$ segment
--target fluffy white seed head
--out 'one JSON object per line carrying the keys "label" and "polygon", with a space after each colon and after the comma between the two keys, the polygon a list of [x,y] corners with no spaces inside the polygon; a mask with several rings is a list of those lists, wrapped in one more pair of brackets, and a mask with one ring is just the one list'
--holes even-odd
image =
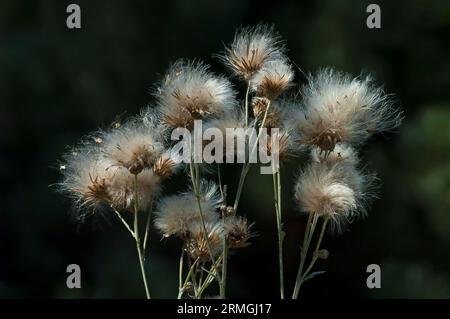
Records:
{"label": "fluffy white seed head", "polygon": [[324,165],[334,172],[334,176],[338,179],[342,181],[354,191],[357,202],[358,210],[358,215],[363,216],[367,216],[367,206],[376,196],[376,175],[372,173],[364,171],[360,167],[357,151],[352,147],[349,144],[336,144],[334,151],[330,152],[325,152],[315,146],[311,151],[312,162],[316,165]]}
{"label": "fluffy white seed head", "polygon": [[119,169],[115,169],[114,175],[109,186],[109,192],[111,204],[115,209],[120,210],[134,212],[135,201],[137,201],[137,207],[139,211],[144,211],[148,208],[152,201],[160,195],[161,191],[161,180],[159,176],[154,173],[152,169],[143,169],[138,175],[134,175],[129,171],[122,167],[117,168]]}
{"label": "fluffy white seed head", "polygon": [[363,202],[362,194],[356,187],[362,188],[362,185],[358,185],[352,184],[348,177],[350,175],[359,173],[356,170],[352,171],[343,171],[349,168],[344,166],[335,165],[331,167],[327,165],[315,163],[311,163],[303,171],[300,175],[295,186],[295,198],[302,211],[311,214],[316,214],[328,217],[335,222],[339,229],[342,222],[346,221],[365,211],[361,205]]}
{"label": "fluffy white seed head", "polygon": [[111,163],[104,158],[100,152],[97,146],[93,145],[71,150],[65,155],[64,160],[63,170],[61,170],[63,177],[62,181],[58,185],[60,191],[66,194],[74,200],[76,208],[82,211],[89,209],[94,209],[98,207],[102,204],[109,203],[110,199],[108,188],[114,173],[114,168],[109,170]]}
{"label": "fluffy white seed head", "polygon": [[[218,129],[221,133],[224,138],[223,141],[223,150],[225,156],[225,151],[228,143],[234,144],[234,154],[243,158],[245,158],[246,149],[245,148],[238,147],[238,140],[245,141],[246,135],[245,128],[245,122],[244,113],[240,109],[236,108],[227,112],[219,118],[212,119],[204,123],[203,128],[205,130],[212,128]],[[238,129],[233,131],[229,129]]]}
{"label": "fluffy white seed head", "polygon": [[166,76],[162,82],[156,94],[163,122],[168,126],[173,128],[182,127],[192,129],[194,120],[199,120],[204,118],[217,116],[230,109],[234,108],[235,104],[235,93],[230,82],[226,78],[214,75],[205,64],[198,62],[192,62],[180,60],[171,66]]}
{"label": "fluffy white seed head", "polygon": [[[267,150],[270,155],[273,148],[272,145],[273,128],[278,128],[279,130],[278,138],[279,150],[279,156],[280,160],[287,160],[298,155],[306,148],[301,144],[297,142],[299,138],[296,123],[294,119],[295,117],[295,113],[298,112],[298,102],[294,99],[280,99],[270,103],[270,107],[266,117],[264,127],[268,129],[269,136],[267,142]],[[259,118],[263,117],[267,105],[264,106],[264,101],[257,97],[253,99],[253,110],[255,115]]]}
{"label": "fluffy white seed head", "polygon": [[259,25],[252,28],[244,28],[240,30],[235,34],[234,41],[226,48],[225,53],[221,58],[225,65],[229,67],[235,75],[247,81],[251,79],[256,72],[260,70],[266,62],[277,59],[283,54],[283,48],[280,41],[280,36],[274,32],[273,28],[263,25]]}
{"label": "fluffy white seed head", "polygon": [[313,147],[311,150],[311,158],[313,162],[318,163],[325,163],[331,166],[338,164],[348,165],[353,167],[357,166],[359,161],[357,152],[352,146],[342,143],[337,144],[332,152],[325,152],[318,147]]}
{"label": "fluffy white seed head", "polygon": [[250,245],[249,241],[254,235],[251,231],[252,224],[249,224],[245,217],[237,216],[230,216],[225,219],[224,228],[225,233],[227,237],[227,243],[230,248],[241,248],[246,247]]}
{"label": "fluffy white seed head", "polygon": [[304,110],[297,118],[297,126],[301,135],[301,143],[317,146],[327,152],[333,151],[335,145],[339,142],[358,144],[363,142],[374,133],[392,129],[398,126],[401,120],[401,113],[394,109],[390,97],[380,88],[374,86],[370,77],[362,78],[352,78],[348,75],[336,72],[332,69],[321,70],[315,77],[310,77],[308,85],[303,88]]}
{"label": "fluffy white seed head", "polygon": [[[300,106],[299,107],[299,103],[296,99],[285,98],[270,102],[269,110],[268,110],[264,127],[268,128],[272,128],[289,129],[287,128],[297,129],[297,127],[295,119],[298,115]],[[259,120],[261,122],[268,105],[269,101],[267,98],[254,97],[252,101],[252,105],[254,114]]]}
{"label": "fluffy white seed head", "polygon": [[188,232],[189,236],[185,239],[184,248],[192,259],[202,262],[210,261],[210,252],[214,258],[215,257],[219,256],[222,251],[222,247],[224,232],[222,224],[220,221],[216,222],[206,222],[205,227],[207,236],[205,236],[204,228],[200,221],[197,220],[189,225]]}
{"label": "fluffy white seed head", "polygon": [[[200,213],[197,199],[193,191],[190,191],[182,194],[165,197],[158,203],[155,221],[155,226],[165,237],[174,236],[178,236],[184,238],[189,235],[189,227],[194,223],[200,221]],[[201,196],[200,201],[201,211],[206,222],[216,222],[219,216],[216,210],[220,202],[220,194],[218,194],[218,189],[216,185],[212,183],[203,182],[200,191]]]}
{"label": "fluffy white seed head", "polygon": [[153,167],[153,171],[159,176],[164,179],[165,179],[177,173],[182,169],[183,165],[183,157],[173,148],[165,150],[163,154],[154,162]]}
{"label": "fluffy white seed head", "polygon": [[88,144],[76,151],[72,151],[65,157],[65,161],[63,173],[63,181],[59,184],[60,190],[66,193],[74,200],[76,207],[82,216],[87,212],[93,211],[103,205],[112,206],[117,210],[126,211],[134,211],[134,204],[137,196],[138,210],[146,210],[152,199],[158,197],[161,191],[160,184],[160,177],[153,173],[152,169],[143,169],[137,176],[137,180],[135,184],[135,176],[129,170],[122,166],[117,166],[110,158],[105,156],[104,152],[96,145],[90,145]]}
{"label": "fluffy white seed head", "polygon": [[293,85],[294,76],[294,72],[292,67],[285,57],[265,62],[262,67],[251,79],[251,90],[256,93],[257,96],[266,98],[272,101],[276,99],[285,91]]}
{"label": "fluffy white seed head", "polygon": [[139,174],[144,168],[151,168],[154,162],[163,152],[163,144],[154,137],[155,126],[140,120],[132,120],[118,128],[114,128],[102,134],[103,151],[105,155],[114,165],[123,167],[127,169],[133,174]]}

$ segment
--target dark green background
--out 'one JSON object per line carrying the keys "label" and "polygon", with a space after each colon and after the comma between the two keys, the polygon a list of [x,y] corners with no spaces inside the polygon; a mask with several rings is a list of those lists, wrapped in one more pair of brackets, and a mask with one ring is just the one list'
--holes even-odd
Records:
{"label": "dark green background", "polygon": [[[150,90],[169,64],[178,58],[202,58],[220,72],[228,72],[211,55],[222,50],[224,43],[231,42],[236,27],[260,22],[273,23],[287,42],[290,57],[300,69],[297,81],[304,84],[305,77],[301,72],[312,72],[323,66],[334,66],[338,69],[356,74],[363,70],[374,74],[387,91],[396,93],[406,118],[398,133],[374,137],[361,150],[368,169],[377,170],[382,181],[379,198],[371,208],[369,218],[351,224],[350,231],[340,236],[327,237],[324,244],[331,252],[330,259],[317,265],[328,272],[304,286],[303,298],[382,297],[450,298],[450,1],[376,1],[382,9],[382,29],[370,30],[365,26],[367,1],[213,1],[77,1],[82,10],[82,30],[68,30],[65,25],[67,1],[2,1],[0,9],[0,297],[74,298],[144,297],[136,255],[132,241],[112,215],[93,219],[80,226],[70,219],[70,202],[48,186],[60,180],[56,162],[69,144],[73,144],[84,134],[110,123],[119,115],[132,115],[151,102]],[[236,297],[277,297],[276,236],[270,176],[261,176],[254,168],[245,188],[241,211],[256,222],[255,229],[259,234],[252,246],[235,254],[229,261],[229,295]],[[153,296],[172,297],[176,294],[179,242],[160,240],[159,234],[152,236],[149,274]],[[293,177],[299,166],[298,162],[287,165],[283,179],[283,202],[287,234],[286,243],[287,288],[291,290],[298,260],[298,248],[305,221],[292,204]],[[82,290],[66,289],[66,265],[76,263],[82,267]],[[383,288],[371,290],[366,287],[366,266],[372,263],[381,264]],[[239,166],[232,166],[225,172],[230,190],[235,189]],[[173,181],[167,191],[180,189]]]}

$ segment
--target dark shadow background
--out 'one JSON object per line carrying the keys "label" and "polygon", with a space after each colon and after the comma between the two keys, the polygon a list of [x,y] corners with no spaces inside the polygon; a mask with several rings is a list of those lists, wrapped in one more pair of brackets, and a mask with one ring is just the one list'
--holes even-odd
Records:
{"label": "dark shadow background", "polygon": [[[375,1],[382,9],[382,29],[370,30],[365,26],[369,1],[240,1],[76,1],[82,9],[82,30],[70,30],[65,27],[67,1],[0,1],[0,2],[0,298],[81,298],[144,297],[133,242],[112,215],[91,220],[79,226],[70,219],[70,202],[54,192],[50,185],[60,180],[56,162],[69,144],[73,144],[83,135],[115,120],[117,115],[132,115],[151,102],[150,89],[169,64],[178,58],[202,58],[218,72],[227,72],[211,55],[222,50],[223,44],[230,42],[237,26],[271,22],[287,41],[290,57],[303,72],[312,72],[323,66],[334,66],[338,69],[357,74],[362,70],[373,73],[388,92],[395,92],[406,117],[398,133],[374,137],[362,149],[363,158],[369,169],[376,170],[382,181],[379,198],[371,208],[369,218],[352,224],[349,232],[339,236],[328,236],[324,244],[331,252],[330,258],[318,265],[317,269],[326,269],[327,273],[306,284],[302,293],[305,298],[329,297],[450,298],[450,1]],[[229,295],[235,297],[277,297],[276,236],[270,176],[261,176],[255,168],[249,177],[240,210],[256,222],[255,229],[260,235],[249,248],[237,252],[229,261]],[[162,240],[155,233],[152,237],[149,273],[153,296],[173,298],[176,294],[179,242]],[[306,219],[299,215],[292,202],[293,177],[300,163],[292,163],[285,168],[283,203],[287,234],[286,245],[287,289],[291,291],[298,261],[298,247]],[[366,287],[366,266],[373,263],[382,265],[382,288],[371,290]],[[66,286],[66,265],[78,263],[82,270],[82,289],[69,290]],[[225,174],[230,189],[234,189],[239,173],[238,167],[230,167]],[[167,191],[182,190],[178,182],[172,182]],[[305,77],[298,71],[297,82],[304,83]]]}

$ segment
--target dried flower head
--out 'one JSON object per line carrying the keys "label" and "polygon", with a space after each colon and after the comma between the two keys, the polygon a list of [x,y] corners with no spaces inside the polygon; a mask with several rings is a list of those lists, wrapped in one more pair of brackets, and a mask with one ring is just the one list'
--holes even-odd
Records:
{"label": "dried flower head", "polygon": [[252,99],[252,103],[253,113],[256,119],[257,118],[262,118],[270,102],[270,100],[264,97],[255,97]]}
{"label": "dried flower head", "polygon": [[279,160],[282,161],[286,161],[297,156],[300,149],[298,143],[296,143],[296,136],[294,130],[280,130],[276,135],[272,132],[267,139],[267,146],[261,146],[262,150],[266,152],[268,156],[271,156],[274,151],[274,139],[278,139],[278,148],[275,154],[278,154]]}
{"label": "dried flower head", "polygon": [[153,165],[153,171],[159,176],[164,179],[165,179],[177,173],[182,166],[183,157],[174,149],[170,148],[163,153],[155,162]]}
{"label": "dried flower head", "polygon": [[135,203],[136,202],[139,211],[145,211],[152,202],[152,200],[158,197],[161,192],[161,178],[154,173],[152,169],[144,169],[137,175],[132,174],[129,170],[120,167],[115,170],[108,189],[110,198],[111,204],[115,209],[133,212]]}
{"label": "dried flower head", "polygon": [[[296,99],[281,99],[271,103],[264,125],[264,127],[268,129],[267,149],[268,155],[272,154],[273,146],[272,138],[274,137],[278,139],[278,153],[280,160],[285,160],[297,156],[304,149],[303,145],[296,142],[299,138],[295,120],[292,120],[296,117],[293,115],[298,109]],[[278,135],[274,136],[274,128],[278,128]]]}
{"label": "dried flower head", "polygon": [[109,205],[110,197],[108,190],[111,181],[114,174],[112,170],[107,170],[112,164],[101,156],[99,149],[95,146],[86,145],[79,149],[70,151],[64,158],[64,169],[62,170],[63,178],[62,182],[58,184],[60,191],[69,195],[74,201],[77,208],[82,211],[89,209],[94,209],[105,203]]}
{"label": "dried flower head", "polygon": [[288,63],[287,58],[283,57],[272,61],[267,61],[259,71],[255,73],[251,80],[251,90],[256,93],[257,96],[266,98],[272,101],[276,99],[285,91],[293,85],[294,73],[292,66]]}
{"label": "dried flower head", "polygon": [[137,204],[139,210],[143,210],[147,208],[153,198],[157,197],[160,193],[160,178],[149,169],[144,169],[138,176],[134,175],[127,169],[121,166],[117,166],[110,158],[106,156],[98,146],[87,144],[80,148],[77,152],[72,152],[66,157],[65,170],[62,170],[63,176],[63,180],[60,184],[60,189],[70,195],[74,200],[77,207],[80,212],[98,208],[101,204],[105,204],[119,210],[133,211],[137,193]]}
{"label": "dried flower head", "polygon": [[158,89],[156,95],[162,117],[162,121],[168,126],[173,128],[182,127],[192,129],[194,121],[207,117],[219,115],[235,106],[235,93],[232,88],[231,84],[226,78],[214,75],[205,64],[198,62],[191,62],[180,60],[171,66],[165,78]]}
{"label": "dried flower head", "polygon": [[342,142],[353,144],[363,143],[373,133],[389,130],[398,126],[401,121],[401,113],[393,107],[391,99],[388,95],[385,95],[382,89],[374,86],[370,77],[362,78],[352,78],[348,75],[336,72],[332,69],[326,69],[320,71],[316,77],[310,77],[308,85],[303,88],[304,103],[305,109],[297,118],[297,123],[301,138],[299,142],[311,145],[315,145],[327,152],[333,151],[336,144]]}
{"label": "dried flower head", "polygon": [[[173,236],[178,236],[184,238],[188,235],[190,225],[200,220],[200,213],[197,199],[193,190],[182,194],[165,197],[158,203],[155,221],[155,225],[165,237]],[[200,188],[200,203],[202,216],[205,222],[216,222],[219,218],[216,208],[220,205],[221,198],[216,184],[203,181]]]}
{"label": "dried flower head", "polygon": [[[222,252],[223,233],[224,235],[223,228],[220,222],[209,222],[205,224],[207,236],[206,238],[202,224],[198,221],[195,222],[190,224],[188,230],[188,236],[185,241],[184,246],[185,250],[193,260],[197,260],[197,257],[200,262],[205,262],[210,260],[210,253],[211,252],[212,256],[216,257]],[[212,250],[209,252],[209,248]]]}
{"label": "dried flower head", "polygon": [[252,28],[244,28],[237,32],[235,35],[233,43],[225,49],[225,53],[220,59],[239,77],[247,81],[251,79],[255,73],[261,69],[266,62],[279,58],[283,53],[283,48],[280,41],[280,36],[274,32],[273,28],[265,25],[259,25]]}
{"label": "dried flower head", "polygon": [[331,166],[338,164],[344,164],[349,165],[355,167],[357,166],[359,161],[357,152],[353,147],[347,144],[340,143],[336,145],[333,151],[329,152],[325,152],[318,147],[313,147],[311,150],[311,157],[313,162],[318,163],[325,163]]}
{"label": "dried flower head", "polygon": [[156,139],[153,134],[156,126],[149,125],[141,120],[132,120],[118,128],[114,128],[102,134],[103,144],[103,151],[106,157],[110,159],[113,165],[124,167],[128,169],[133,174],[139,174],[144,168],[151,168],[155,160],[160,156],[163,151],[163,144]]}
{"label": "dried flower head", "polygon": [[248,224],[247,219],[243,217],[239,216],[231,216],[226,218],[224,226],[225,233],[227,237],[227,243],[230,248],[242,248],[250,245],[249,239],[255,236],[251,231],[252,224]]}
{"label": "dried flower head", "polygon": [[295,187],[295,198],[301,210],[310,214],[316,214],[331,218],[339,228],[342,222],[358,215],[358,213],[365,213],[364,207],[362,206],[364,198],[357,188],[363,189],[362,185],[357,185],[352,183],[348,176],[353,176],[360,173],[356,170],[349,171],[348,166],[343,166],[335,165],[331,167],[323,164],[311,163],[304,170],[299,177]]}
{"label": "dried flower head", "polygon": [[[292,129],[297,131],[297,124],[295,118],[298,117],[299,109],[299,102],[295,99],[288,98],[285,98],[270,102],[270,106],[268,110],[264,127],[269,128],[267,129],[276,128],[288,130]],[[252,102],[254,114],[260,119],[262,119],[267,107],[268,99],[264,98],[255,97]]]}
{"label": "dried flower head", "polygon": [[[238,147],[238,140],[246,141],[245,140],[246,137],[244,113],[240,109],[236,108],[227,112],[219,118],[212,119],[204,123],[203,128],[205,130],[212,128],[220,130],[224,139],[223,140],[223,144],[224,156],[227,144],[234,145],[234,154],[241,156],[245,156],[246,150],[244,146],[244,148]],[[226,129],[238,129],[234,131]],[[205,140],[205,143],[209,143],[209,141]]]}

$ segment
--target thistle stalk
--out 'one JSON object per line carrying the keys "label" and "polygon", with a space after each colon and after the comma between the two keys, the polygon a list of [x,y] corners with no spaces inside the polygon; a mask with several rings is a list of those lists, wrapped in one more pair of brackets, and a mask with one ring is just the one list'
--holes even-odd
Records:
{"label": "thistle stalk", "polygon": [[[200,181],[198,167],[191,161],[189,165],[190,167],[190,171],[193,188],[199,210],[199,214],[202,230],[203,231],[208,252],[212,265],[216,266],[215,265],[215,259],[212,253],[211,244],[210,246],[209,238],[202,210],[200,198],[200,189],[199,191]],[[220,276],[217,272],[217,278],[216,276],[217,281],[221,284]]]}
{"label": "thistle stalk", "polygon": [[309,246],[310,246],[319,217],[318,213],[309,214],[307,225],[305,232],[303,243],[301,250],[301,259],[293,292],[292,299],[297,299],[301,285],[302,285],[317,259],[317,253],[321,244],[325,230],[327,225],[328,219],[325,219],[322,228],[316,247],[315,252],[314,250],[312,260],[305,273],[303,270],[306,260],[308,252]]}
{"label": "thistle stalk", "polygon": [[283,245],[284,235],[282,222],[281,205],[281,191],[280,170],[279,166],[277,171],[273,165],[273,174],[272,176],[273,180],[274,202],[275,208],[277,229],[278,245],[278,251],[279,271],[280,293],[280,298],[284,300],[284,274],[283,251]]}
{"label": "thistle stalk", "polygon": [[135,175],[134,185],[135,190],[134,211],[134,238],[136,243],[136,247],[138,254],[139,261],[142,278],[143,281],[146,294],[146,298],[149,299],[151,298],[148,286],[145,269],[144,264],[144,257],[142,253],[141,244],[139,233],[138,216],[138,184],[137,175]]}

